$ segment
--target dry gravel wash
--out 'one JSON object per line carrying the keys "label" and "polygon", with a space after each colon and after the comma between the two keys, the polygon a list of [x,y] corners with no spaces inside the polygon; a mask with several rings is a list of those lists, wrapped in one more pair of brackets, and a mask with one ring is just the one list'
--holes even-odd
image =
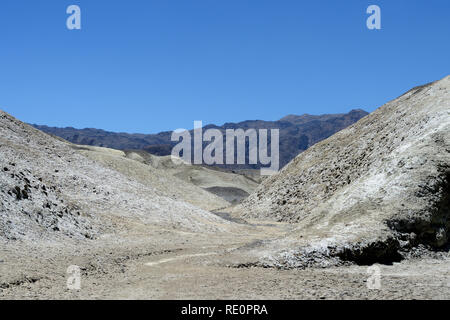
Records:
{"label": "dry gravel wash", "polygon": [[[227,255],[236,248],[256,241],[261,234],[268,234],[267,226],[246,236],[207,237],[191,234],[178,234],[173,231],[158,235],[155,229],[151,241],[141,235],[132,240],[103,239],[75,245],[40,245],[36,248],[15,244],[2,245],[0,268],[0,299],[450,299],[450,258],[411,260],[389,266],[381,265],[381,289],[369,290],[366,283],[370,275],[365,266],[354,266],[282,270],[257,267],[243,268],[234,268],[227,266]],[[66,288],[67,277],[66,270],[69,265],[78,265],[82,269],[81,290],[70,290]],[[277,225],[273,231],[277,233],[285,228]],[[155,236],[161,240],[155,241]]]}

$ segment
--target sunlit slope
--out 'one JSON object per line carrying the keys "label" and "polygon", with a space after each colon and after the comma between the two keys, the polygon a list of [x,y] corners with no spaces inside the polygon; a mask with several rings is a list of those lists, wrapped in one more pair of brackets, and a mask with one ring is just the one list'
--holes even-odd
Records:
{"label": "sunlit slope", "polygon": [[350,127],[317,144],[294,159],[278,174],[264,181],[260,186],[236,211],[247,218],[268,219],[299,223],[299,227],[289,238],[299,240],[301,244],[329,253],[330,248],[346,247],[355,248],[379,246],[374,254],[384,254],[390,250],[402,250],[421,244],[439,249],[449,243],[450,212],[449,199],[450,161],[450,76],[434,83],[415,88],[398,98],[388,103]]}

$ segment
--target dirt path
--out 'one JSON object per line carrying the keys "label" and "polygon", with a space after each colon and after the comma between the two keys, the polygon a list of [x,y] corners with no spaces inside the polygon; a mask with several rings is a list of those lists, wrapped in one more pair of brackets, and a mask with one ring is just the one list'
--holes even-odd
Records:
{"label": "dirt path", "polygon": [[[258,268],[237,268],[230,266],[230,261],[239,262],[241,248],[254,248],[258,242],[278,236],[281,230],[286,231],[286,225],[272,225],[264,224],[248,229],[246,234],[226,235],[222,234],[204,235],[164,231],[161,235],[150,237],[139,234],[132,238],[111,240],[107,238],[81,246],[62,245],[34,248],[17,245],[0,246],[0,299],[214,299],[450,299],[450,257],[407,261],[389,266],[380,266],[381,286],[378,290],[368,290],[367,283],[370,276],[365,266],[355,266],[323,269],[285,270]],[[81,268],[81,290],[71,290],[67,289],[67,268],[72,264]]]}

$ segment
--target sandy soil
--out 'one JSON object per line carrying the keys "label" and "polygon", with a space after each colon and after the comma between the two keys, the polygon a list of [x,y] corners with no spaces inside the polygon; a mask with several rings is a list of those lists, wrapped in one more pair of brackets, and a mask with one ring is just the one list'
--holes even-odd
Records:
{"label": "sandy soil", "polygon": [[[236,268],[236,264],[247,261],[245,249],[260,241],[270,239],[290,230],[292,226],[285,224],[265,224],[258,221],[258,225],[242,225],[242,229],[233,234],[219,233],[213,236],[147,227],[145,231],[137,229],[123,237],[109,236],[80,243],[46,244],[35,247],[18,242],[1,244],[0,269],[0,299],[7,299],[450,299],[450,255],[445,253],[440,259],[409,260],[391,265],[379,265],[381,272],[381,289],[368,289],[367,282],[371,274],[367,274],[367,266],[347,266],[322,269],[312,268],[301,270],[281,270],[256,267]],[[67,285],[67,269],[71,264],[81,267],[81,290],[68,290]],[[230,264],[230,256],[235,263]]]}

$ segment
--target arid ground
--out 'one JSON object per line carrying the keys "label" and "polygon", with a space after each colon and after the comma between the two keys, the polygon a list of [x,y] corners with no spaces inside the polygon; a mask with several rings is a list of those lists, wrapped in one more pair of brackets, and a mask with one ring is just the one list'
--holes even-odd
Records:
{"label": "arid ground", "polygon": [[[277,174],[260,182],[247,175],[205,168],[143,153],[76,145],[42,132],[0,111],[0,299],[450,299],[450,76],[442,80],[413,89],[347,128],[301,153]],[[73,287],[74,267],[80,271],[81,287]],[[243,201],[233,196],[249,194]]]}

